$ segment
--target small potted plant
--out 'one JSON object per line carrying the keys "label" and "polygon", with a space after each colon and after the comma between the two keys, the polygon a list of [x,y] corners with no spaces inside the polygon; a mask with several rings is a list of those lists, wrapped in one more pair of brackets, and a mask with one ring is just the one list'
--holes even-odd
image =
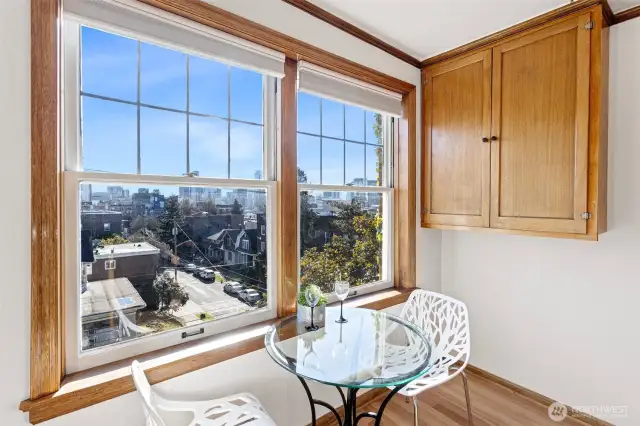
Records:
{"label": "small potted plant", "polygon": [[297,310],[298,321],[302,323],[309,324],[311,323],[311,306],[307,301],[306,292],[312,292],[318,296],[318,302],[313,311],[313,323],[320,327],[324,326],[325,311],[327,300],[323,292],[320,287],[314,284],[302,284],[299,289],[297,299],[298,305]]}

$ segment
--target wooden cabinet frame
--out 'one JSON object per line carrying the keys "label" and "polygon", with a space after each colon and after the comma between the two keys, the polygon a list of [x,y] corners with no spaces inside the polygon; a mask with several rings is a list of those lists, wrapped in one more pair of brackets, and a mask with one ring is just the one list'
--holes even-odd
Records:
{"label": "wooden cabinet frame", "polygon": [[[588,37],[588,43],[582,43],[579,53],[579,61],[588,62],[578,77],[581,82],[588,81],[588,89],[578,93],[584,106],[584,98],[588,96],[588,107],[578,112],[576,138],[588,139],[588,143],[577,144],[578,149],[586,150],[587,154],[580,163],[576,165],[577,177],[575,187],[584,188],[586,180],[586,191],[581,190],[580,198],[574,200],[575,210],[573,219],[559,222],[554,231],[545,231],[533,221],[517,229],[509,229],[511,218],[496,218],[496,189],[492,188],[491,218],[489,227],[466,224],[442,224],[428,216],[428,177],[430,172],[428,167],[422,167],[422,185],[421,226],[427,228],[465,230],[471,229],[499,233],[591,240],[598,240],[598,234],[606,231],[607,169],[608,58],[609,32],[606,9],[602,4],[585,3],[580,7],[575,7],[568,13],[560,16],[552,15],[546,20],[534,18],[532,26],[516,27],[510,32],[488,37],[486,42],[470,43],[474,48],[460,50],[459,56],[443,55],[441,59],[437,57],[429,61],[427,67],[422,69],[423,96],[423,111],[429,111],[428,85],[430,73],[456,61],[461,61],[484,52],[507,48],[542,33],[559,24],[582,28],[590,22],[591,29],[579,31],[579,37]],[[423,113],[422,153],[424,166],[430,164],[429,151],[429,117]],[[493,55],[492,90],[496,90],[496,61],[500,59]],[[496,128],[494,104],[492,100],[492,132]],[[586,221],[580,217],[581,225],[576,217],[584,212],[588,213]],[[499,141],[490,148],[496,151]],[[492,164],[492,170],[498,165]],[[577,208],[584,205],[584,210]],[[493,182],[494,188],[498,182]]]}
{"label": "wooden cabinet frame", "polygon": [[[277,246],[279,262],[278,297],[278,315],[282,317],[295,312],[298,275],[297,227],[297,201],[298,195],[296,165],[297,154],[296,71],[298,59],[306,61],[401,94],[403,113],[399,120],[394,156],[395,237],[395,288],[399,289],[384,300],[397,304],[405,300],[409,290],[416,286],[415,265],[416,213],[415,208],[416,168],[416,87],[412,84],[371,69],[238,16],[207,3],[189,0],[140,0],[160,9],[279,51],[286,55],[285,76],[282,83],[282,97],[281,144],[278,162],[282,164],[278,182],[279,194],[280,238]],[[62,238],[62,222],[60,213],[62,162],[60,135],[60,99],[61,59],[60,54],[61,0],[31,0],[31,7],[31,123],[31,236],[31,321],[30,400],[21,405],[26,410],[36,406],[40,412],[39,421],[51,417],[42,412],[52,399],[51,395],[59,390],[64,376],[64,315],[61,250]],[[193,359],[177,369],[175,365],[159,366],[154,369],[163,381],[193,370]],[[221,355],[209,355],[199,360],[201,367],[218,363]],[[105,399],[91,393],[81,405],[87,406]],[[108,397],[115,397],[131,390],[114,388]],[[373,307],[384,307],[385,301],[376,301]]]}

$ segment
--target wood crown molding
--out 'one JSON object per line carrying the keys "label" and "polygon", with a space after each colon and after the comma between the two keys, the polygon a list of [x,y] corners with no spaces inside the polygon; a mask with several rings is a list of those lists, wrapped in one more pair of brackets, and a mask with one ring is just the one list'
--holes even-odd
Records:
{"label": "wood crown molding", "polygon": [[176,15],[278,51],[295,60],[304,60],[314,64],[365,82],[370,83],[403,95],[410,92],[416,87],[412,84],[359,64],[294,38],[205,2],[190,0],[138,0],[141,2]]}
{"label": "wood crown molding", "polygon": [[612,25],[615,23],[615,18],[606,0],[578,0],[533,18],[471,42],[429,58],[421,62],[421,67],[424,68],[471,52],[483,48],[487,48],[501,42],[505,39],[539,27],[561,18],[566,17],[580,11],[596,6],[602,5],[603,9],[603,14],[607,24]]}
{"label": "wood crown molding", "polygon": [[283,1],[355,37],[405,62],[418,68],[422,65],[420,60],[374,36],[352,24],[316,5],[307,0],[281,0]]}
{"label": "wood crown molding", "polygon": [[621,23],[634,18],[640,17],[640,5],[634,7],[620,12],[614,15],[614,20],[615,24]]}
{"label": "wood crown molding", "polygon": [[[166,348],[141,356],[115,362],[111,364],[72,374],[65,378],[60,392],[33,400],[24,400],[20,405],[20,411],[29,412],[29,421],[34,425],[135,391],[135,386],[131,377],[129,366],[133,359],[139,359],[142,363],[150,383],[155,384],[259,350],[264,349],[264,334],[259,332],[265,327],[279,323],[282,319],[274,319],[204,339]],[[406,302],[413,290],[401,290],[389,289],[349,299],[345,302],[345,306],[380,310]],[[246,335],[245,339],[221,346],[213,342],[228,339],[233,340],[234,335]]]}

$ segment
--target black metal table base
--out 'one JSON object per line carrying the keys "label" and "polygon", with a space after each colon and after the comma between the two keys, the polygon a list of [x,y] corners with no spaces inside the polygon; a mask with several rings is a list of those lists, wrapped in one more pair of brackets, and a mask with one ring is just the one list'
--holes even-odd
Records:
{"label": "black metal table base", "polygon": [[311,410],[312,426],[316,426],[316,411],[315,406],[320,405],[330,410],[337,420],[339,425],[344,426],[356,426],[361,419],[366,417],[375,419],[375,426],[380,426],[384,411],[391,398],[401,390],[405,385],[395,387],[386,397],[383,401],[377,413],[371,412],[365,412],[358,414],[356,404],[358,388],[349,388],[347,394],[346,399],[342,389],[336,386],[340,394],[343,403],[344,411],[344,420],[340,415],[337,410],[325,401],[314,399],[308,386],[303,378],[297,376],[304,388],[309,401]]}

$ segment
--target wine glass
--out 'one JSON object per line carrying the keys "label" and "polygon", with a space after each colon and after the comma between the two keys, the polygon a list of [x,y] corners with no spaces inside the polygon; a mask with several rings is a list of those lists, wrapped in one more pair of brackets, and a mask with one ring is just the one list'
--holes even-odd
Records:
{"label": "wine glass", "polygon": [[338,323],[344,323],[348,322],[343,316],[343,302],[347,297],[349,293],[350,286],[348,281],[337,280],[334,284],[334,291],[336,295],[340,301],[340,318],[335,321]]}
{"label": "wine glass", "polygon": [[320,301],[320,296],[319,291],[311,286],[308,286],[305,291],[305,296],[307,303],[311,309],[311,324],[305,328],[309,331],[314,331],[319,329],[314,323],[314,309]]}

